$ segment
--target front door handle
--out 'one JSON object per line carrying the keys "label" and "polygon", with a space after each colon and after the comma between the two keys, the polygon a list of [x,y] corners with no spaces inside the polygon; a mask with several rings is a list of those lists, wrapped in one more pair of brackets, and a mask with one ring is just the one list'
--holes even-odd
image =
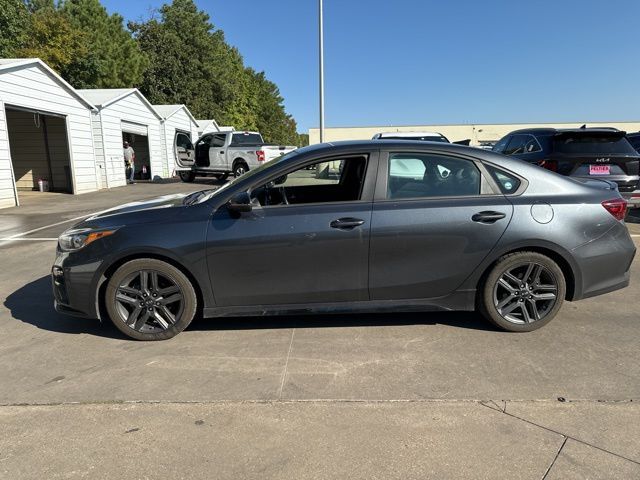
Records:
{"label": "front door handle", "polygon": [[474,222],[484,223],[487,224],[491,224],[506,217],[506,214],[502,212],[492,211],[482,211],[475,214],[471,217]]}
{"label": "front door handle", "polygon": [[330,223],[330,227],[340,229],[346,230],[350,230],[354,228],[362,225],[365,223],[364,220],[356,218],[346,217],[348,218],[342,218],[335,220]]}

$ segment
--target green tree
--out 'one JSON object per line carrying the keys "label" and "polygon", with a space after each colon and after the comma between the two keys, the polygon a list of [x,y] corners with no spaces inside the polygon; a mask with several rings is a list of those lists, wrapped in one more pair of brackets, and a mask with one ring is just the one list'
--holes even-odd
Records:
{"label": "green tree", "polygon": [[86,45],[86,36],[84,32],[74,27],[62,13],[52,8],[48,9],[39,9],[30,15],[29,33],[23,45],[15,52],[21,57],[39,57],[52,68],[64,76],[72,64],[87,56],[88,52]]}
{"label": "green tree", "polygon": [[23,0],[0,0],[0,58],[9,58],[17,56],[17,50],[22,47],[27,37],[27,29],[24,27],[29,24],[29,13]]}
{"label": "green tree", "polygon": [[85,33],[85,43],[88,49],[88,53],[66,69],[67,80],[76,87],[91,88],[112,88],[138,86],[147,63],[137,43],[123,24],[123,17],[117,14],[109,15],[105,7],[97,0],[62,0],[59,5],[59,11],[66,16],[73,27]]}
{"label": "green tree", "polygon": [[226,42],[223,32],[212,25],[208,15],[198,9],[192,0],[175,0],[170,4],[165,4],[160,8],[158,17],[141,23],[130,23],[129,26],[150,63],[144,74],[141,89],[152,103],[185,103],[197,118],[215,118],[219,124],[231,125],[244,130],[260,130],[267,141],[298,144],[295,121],[285,112],[282,98],[276,85],[266,79],[265,75],[244,66],[243,58],[237,49]]}

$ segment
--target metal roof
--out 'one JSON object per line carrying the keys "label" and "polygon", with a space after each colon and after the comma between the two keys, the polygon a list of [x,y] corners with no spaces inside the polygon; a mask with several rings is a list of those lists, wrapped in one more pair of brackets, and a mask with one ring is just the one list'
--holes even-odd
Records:
{"label": "metal roof", "polygon": [[30,67],[36,65],[43,69],[47,75],[48,75],[58,83],[73,96],[90,109],[95,111],[95,106],[87,99],[67,82],[55,71],[39,58],[0,58],[0,74],[13,70]]}

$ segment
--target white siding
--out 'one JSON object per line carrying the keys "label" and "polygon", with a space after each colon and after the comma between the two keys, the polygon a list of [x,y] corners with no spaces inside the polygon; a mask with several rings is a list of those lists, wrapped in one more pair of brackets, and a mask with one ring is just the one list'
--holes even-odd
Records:
{"label": "white siding", "polygon": [[[98,186],[95,168],[95,162],[91,132],[91,124],[90,109],[64,87],[57,79],[38,64],[31,64],[5,70],[0,72],[0,104],[4,103],[5,109],[14,106],[62,115],[67,117],[68,134],[70,147],[71,168],[74,175],[75,193],[80,193],[97,190]],[[11,163],[9,149],[6,118],[2,107],[0,122],[0,206],[16,205],[14,200],[9,201],[13,196],[13,185],[10,174]]]}
{"label": "white siding", "polygon": [[176,131],[182,131],[189,134],[193,143],[198,137],[198,126],[190,117],[183,107],[175,113],[165,120],[163,126],[164,157],[166,172],[166,176],[172,176],[175,168],[175,163],[174,144]]}
{"label": "white siding", "polygon": [[[94,135],[97,150],[98,138],[102,136],[101,151],[105,162],[109,188],[126,184],[123,150],[122,121],[147,125],[148,131],[150,166],[152,178],[163,176],[163,165],[162,142],[159,119],[147,106],[141,99],[135,91],[131,94],[103,108],[100,112],[99,118],[101,121],[102,135]],[[100,129],[96,129],[98,134]],[[106,181],[104,186],[108,186]]]}

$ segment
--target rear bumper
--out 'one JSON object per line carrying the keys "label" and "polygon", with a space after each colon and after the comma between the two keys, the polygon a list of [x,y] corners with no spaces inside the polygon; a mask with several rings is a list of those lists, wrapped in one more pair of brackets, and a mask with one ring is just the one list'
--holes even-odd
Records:
{"label": "rear bumper", "polygon": [[633,193],[629,194],[623,194],[623,196],[627,201],[630,209],[631,208],[640,208],[640,190],[635,190]]}
{"label": "rear bumper", "polygon": [[577,300],[603,294],[629,286],[630,268],[636,252],[635,246],[625,225],[620,222],[615,225],[600,237],[574,249],[572,253],[580,268],[581,274],[581,291],[576,291],[573,300]]}

